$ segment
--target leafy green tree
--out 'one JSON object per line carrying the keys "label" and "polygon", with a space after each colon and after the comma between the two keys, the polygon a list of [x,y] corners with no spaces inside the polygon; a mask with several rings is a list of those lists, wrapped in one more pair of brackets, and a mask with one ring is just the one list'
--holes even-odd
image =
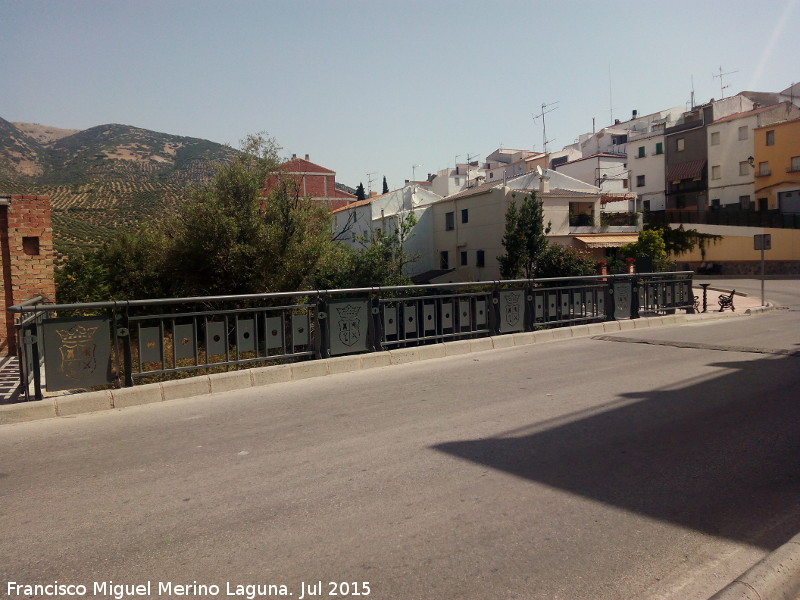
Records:
{"label": "leafy green tree", "polygon": [[367,199],[366,198],[365,190],[363,184],[364,183],[359,183],[359,184],[356,189],[356,198],[358,201]]}
{"label": "leafy green tree", "polygon": [[525,196],[518,210],[513,196],[506,213],[506,225],[502,242],[506,253],[498,257],[500,264],[501,276],[505,279],[513,279],[521,276],[525,278],[533,278],[536,274],[541,255],[548,245],[545,233],[542,202],[537,200],[534,191]]}
{"label": "leafy green tree", "polygon": [[376,231],[369,237],[360,236],[355,239],[361,243],[361,248],[355,249],[344,244],[340,244],[339,255],[327,270],[321,270],[316,279],[318,286],[324,288],[347,287],[364,287],[411,284],[411,280],[404,274],[405,266],[417,260],[418,256],[408,254],[404,244],[411,237],[413,228],[417,221],[413,211],[399,216],[390,231]]}
{"label": "leafy green tree", "polygon": [[541,254],[538,263],[536,276],[545,278],[554,277],[587,276],[596,274],[596,260],[587,252],[571,247],[565,247],[553,244],[548,246]]}
{"label": "leafy green tree", "polygon": [[692,250],[696,247],[699,247],[702,259],[705,260],[706,251],[708,243],[716,243],[716,241],[721,240],[723,236],[712,234],[702,233],[694,229],[684,229],[683,224],[679,225],[677,229],[672,229],[669,224],[652,229],[660,231],[662,237],[665,243],[665,249],[668,255],[675,256],[686,253]]}
{"label": "leafy green tree", "polygon": [[634,258],[642,256],[646,256],[651,259],[655,270],[663,270],[667,262],[667,255],[665,243],[660,230],[644,230],[639,232],[638,241],[627,244],[621,247],[619,252],[625,257],[630,258]]}
{"label": "leafy green tree", "polygon": [[390,192],[389,187],[385,175],[383,178],[382,194],[386,194]]}

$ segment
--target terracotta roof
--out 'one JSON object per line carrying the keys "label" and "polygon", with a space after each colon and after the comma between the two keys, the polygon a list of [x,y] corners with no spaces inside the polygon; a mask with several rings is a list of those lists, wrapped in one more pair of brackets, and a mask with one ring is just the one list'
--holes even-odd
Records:
{"label": "terracotta roof", "polygon": [[637,196],[635,193],[603,193],[601,196],[601,203],[604,204],[611,202],[631,200],[635,200]]}
{"label": "terracotta roof", "polygon": [[668,181],[679,181],[687,179],[698,179],[702,177],[702,172],[706,164],[706,160],[700,160],[688,161],[672,165],[666,179]]}
{"label": "terracotta roof", "polygon": [[294,158],[281,165],[278,169],[279,172],[291,174],[294,173],[317,173],[332,174],[336,172],[306,160],[298,158]]}
{"label": "terracotta roof", "polygon": [[331,212],[338,212],[345,209],[354,208],[371,204],[375,200],[383,196],[373,196],[375,197],[366,198],[363,200],[359,200],[353,201],[348,204]]}

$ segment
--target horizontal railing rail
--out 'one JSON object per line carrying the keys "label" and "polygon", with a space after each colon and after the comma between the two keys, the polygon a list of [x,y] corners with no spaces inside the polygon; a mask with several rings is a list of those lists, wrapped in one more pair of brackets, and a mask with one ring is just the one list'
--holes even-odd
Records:
{"label": "horizontal railing rail", "polygon": [[[211,372],[360,353],[618,319],[631,319],[646,314],[693,310],[692,271],[679,272],[528,279],[315,290],[257,294],[113,301],[71,304],[45,304],[40,297],[7,309],[17,316],[19,336],[25,343],[25,381],[41,381],[39,357],[43,357],[46,390],[85,389],[103,385],[128,386],[155,378],[180,377],[192,372]],[[35,396],[41,399],[41,390],[36,384]]]}

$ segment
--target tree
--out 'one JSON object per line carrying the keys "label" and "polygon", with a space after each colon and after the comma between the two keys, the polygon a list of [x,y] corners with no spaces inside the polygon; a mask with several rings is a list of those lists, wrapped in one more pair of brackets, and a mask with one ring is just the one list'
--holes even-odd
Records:
{"label": "tree", "polygon": [[653,229],[660,231],[665,244],[665,249],[668,255],[675,256],[686,253],[692,250],[697,246],[699,247],[702,259],[705,260],[706,249],[708,242],[716,243],[716,241],[721,240],[723,236],[712,234],[702,233],[694,229],[685,230],[682,224],[676,229],[672,229],[668,224]]}
{"label": "tree", "polygon": [[537,200],[534,191],[523,198],[522,206],[518,209],[513,195],[506,214],[506,227],[502,242],[506,253],[499,257],[501,276],[505,279],[514,279],[519,277],[532,278],[536,276],[538,265],[542,254],[548,245],[545,233],[542,202]]}
{"label": "tree", "polygon": [[364,188],[363,183],[360,182],[356,189],[356,198],[358,201],[367,199],[366,198],[366,196]]}
{"label": "tree", "polygon": [[[121,233],[100,251],[71,260],[59,274],[61,298],[67,295],[78,301],[123,298],[240,294],[296,290],[308,286],[315,272],[329,261],[336,248],[330,233],[330,215],[322,204],[300,196],[299,187],[293,179],[280,177],[276,170],[279,163],[278,148],[273,139],[254,134],[243,141],[243,150],[235,160],[219,169],[212,181],[201,187],[190,190],[190,199],[180,207],[176,215],[156,227],[146,227],[135,233]],[[269,198],[261,197],[267,177],[276,177]],[[80,286],[76,282],[80,276],[93,283]]]}
{"label": "tree", "polygon": [[393,225],[386,231],[377,230],[369,237],[357,235],[356,240],[361,244],[361,248],[356,249],[344,244],[339,245],[338,256],[329,264],[327,269],[321,269],[315,280],[318,287],[325,288],[350,287],[366,287],[410,284],[411,280],[404,274],[405,266],[417,260],[418,255],[411,255],[406,251],[405,243],[411,237],[413,228],[417,221],[415,215],[412,211],[403,215],[397,215]]}
{"label": "tree", "polygon": [[565,247],[553,244],[548,246],[542,253],[537,268],[536,276],[545,278],[556,277],[587,276],[596,274],[596,261],[588,252],[572,247]]}
{"label": "tree", "polygon": [[644,230],[639,232],[638,239],[636,242],[626,244],[620,248],[620,253],[627,258],[634,258],[642,256],[649,257],[652,261],[654,271],[663,270],[666,265],[667,259],[667,254],[664,241],[659,230]]}
{"label": "tree", "polygon": [[390,192],[389,187],[385,175],[383,178],[382,194],[386,194]]}

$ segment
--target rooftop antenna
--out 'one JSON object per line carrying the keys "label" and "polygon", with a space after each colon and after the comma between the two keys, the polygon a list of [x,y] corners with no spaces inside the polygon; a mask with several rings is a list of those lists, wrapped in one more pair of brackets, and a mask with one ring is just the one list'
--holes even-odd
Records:
{"label": "rooftop antenna", "polygon": [[613,125],[614,122],[613,115],[613,101],[612,88],[611,71],[611,67],[610,62],[608,67],[609,87],[609,105],[610,121]]}
{"label": "rooftop antenna", "polygon": [[691,86],[690,103],[689,110],[694,110],[695,106],[695,94],[693,80],[693,74],[691,77]]}
{"label": "rooftop antenna", "polygon": [[[547,144],[553,140],[548,140],[546,134],[546,126],[545,115],[551,113],[559,107],[555,106],[560,101],[556,101],[548,104],[542,102],[541,108],[541,112],[532,116],[535,121],[540,118],[542,119],[543,133],[543,151],[546,155],[547,151]],[[553,107],[548,109],[547,111],[548,107]]]}
{"label": "rooftop antenna", "polygon": [[374,180],[375,181],[371,176],[376,175],[376,172],[368,172],[370,173],[366,173],[366,175],[368,182],[368,189],[367,196],[369,197],[371,194],[371,184]]}
{"label": "rooftop antenna", "polygon": [[457,175],[458,173],[458,158],[462,156],[463,155],[455,155],[454,160],[454,169],[456,172]]}
{"label": "rooftop antenna", "polygon": [[478,156],[478,154],[474,154],[470,155],[468,152],[466,155],[466,164],[467,164],[466,168],[467,174],[466,172],[467,178],[467,187],[469,187],[470,168],[470,164],[471,160]]}
{"label": "rooftop antenna", "polygon": [[729,75],[734,74],[739,72],[735,71],[723,73],[720,65],[719,70],[719,74],[712,74],[712,78],[719,78],[720,80],[721,95],[721,99],[725,99],[724,90],[730,86],[728,85],[723,85],[723,77]]}
{"label": "rooftop antenna", "polygon": [[412,185],[414,184],[416,180],[415,177],[415,168],[423,166],[420,164],[415,164],[413,165],[412,166]]}

